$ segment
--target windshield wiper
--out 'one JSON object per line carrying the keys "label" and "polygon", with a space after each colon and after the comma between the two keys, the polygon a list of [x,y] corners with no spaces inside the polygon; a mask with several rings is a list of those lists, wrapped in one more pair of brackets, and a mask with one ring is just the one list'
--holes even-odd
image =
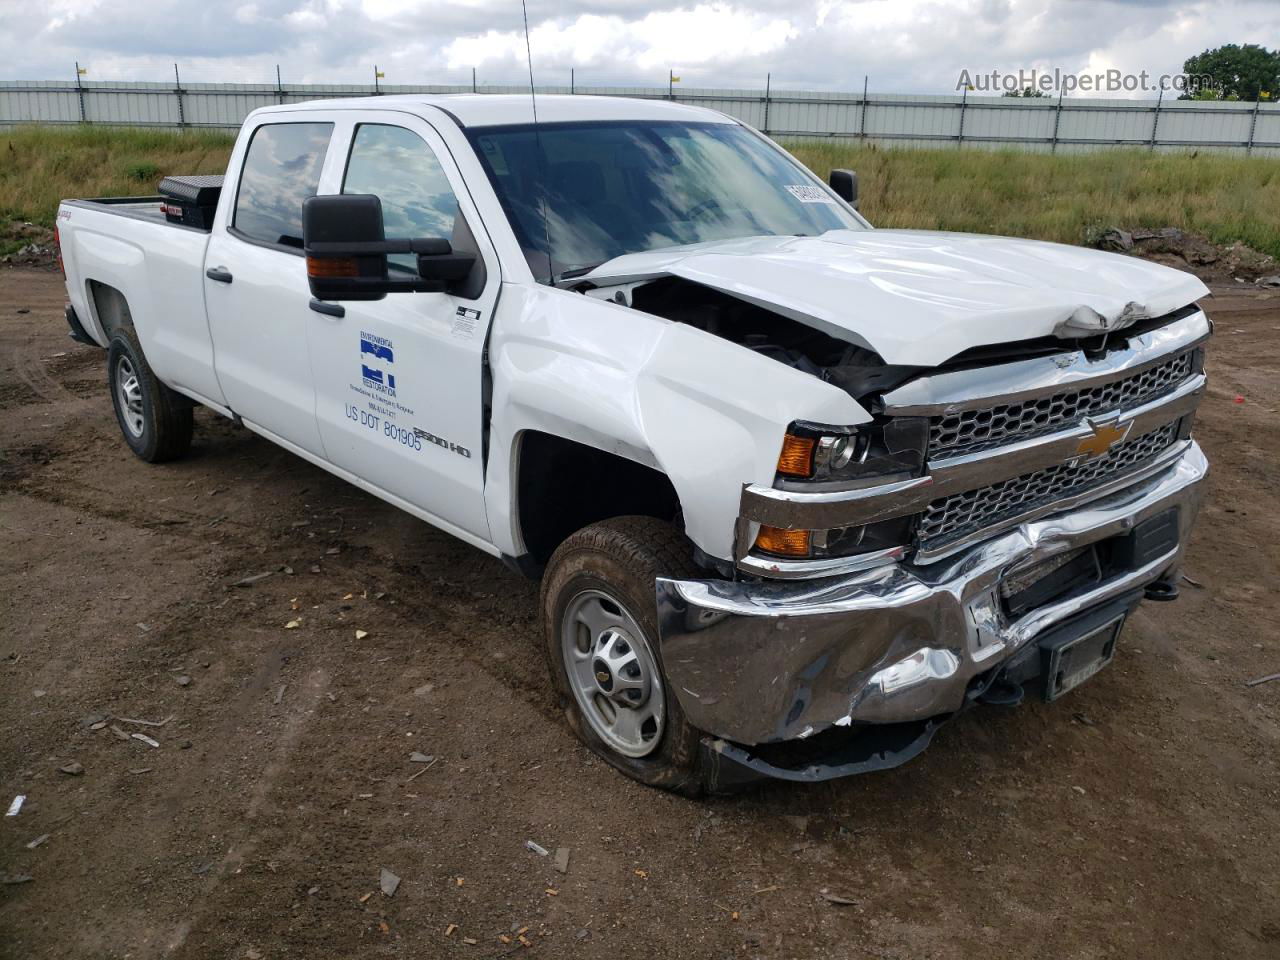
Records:
{"label": "windshield wiper", "polygon": [[581,277],[593,271],[608,260],[603,260],[587,266],[570,269],[562,272],[557,279],[557,281]]}

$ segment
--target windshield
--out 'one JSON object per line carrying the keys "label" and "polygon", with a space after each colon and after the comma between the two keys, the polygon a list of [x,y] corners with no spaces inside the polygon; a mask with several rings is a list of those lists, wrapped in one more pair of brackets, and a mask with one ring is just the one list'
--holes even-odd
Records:
{"label": "windshield", "polygon": [[[641,121],[541,124],[485,128],[468,131],[534,273],[541,282],[578,274],[617,256],[670,246],[762,235],[816,235],[832,229],[862,228],[864,224],[800,164],[746,128],[734,123],[698,123]],[[547,218],[542,218],[540,184],[546,184]]]}

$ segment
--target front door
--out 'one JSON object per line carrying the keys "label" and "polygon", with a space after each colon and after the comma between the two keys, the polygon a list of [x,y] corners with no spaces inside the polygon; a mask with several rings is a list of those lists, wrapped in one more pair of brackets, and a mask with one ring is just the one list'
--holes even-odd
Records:
{"label": "front door", "polygon": [[[377,302],[350,301],[329,312],[312,312],[308,335],[316,392],[316,418],[329,462],[450,527],[486,541],[490,540],[483,495],[483,357],[487,330],[500,281],[497,260],[445,145],[430,124],[402,113],[364,114],[346,137],[341,129],[337,141],[351,143],[340,181],[324,191],[379,195],[382,203],[386,238],[446,237],[455,249],[476,253],[479,259],[472,297],[441,293],[392,293]],[[392,276],[416,277],[416,259],[409,255],[391,255],[388,268]]]}

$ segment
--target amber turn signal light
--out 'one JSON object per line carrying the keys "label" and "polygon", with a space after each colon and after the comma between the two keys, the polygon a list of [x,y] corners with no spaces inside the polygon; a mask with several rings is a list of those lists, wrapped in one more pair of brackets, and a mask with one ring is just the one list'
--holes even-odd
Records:
{"label": "amber turn signal light", "polygon": [[787,432],[784,436],[782,448],[778,461],[777,472],[785,476],[803,478],[807,478],[813,475],[813,456],[817,441],[810,437],[802,437]]}
{"label": "amber turn signal light", "polygon": [[781,556],[800,558],[808,557],[810,553],[811,531],[805,530],[789,530],[761,524],[755,543],[756,548],[762,551]]}
{"label": "amber turn signal light", "polygon": [[309,277],[324,278],[353,278],[359,275],[357,261],[353,258],[317,257],[307,256],[307,271]]}

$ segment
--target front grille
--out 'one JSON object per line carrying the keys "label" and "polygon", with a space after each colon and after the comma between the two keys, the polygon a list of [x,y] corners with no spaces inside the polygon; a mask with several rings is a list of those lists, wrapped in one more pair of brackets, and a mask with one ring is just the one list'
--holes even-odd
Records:
{"label": "front grille", "polygon": [[1005,521],[1028,514],[1053,503],[1088,491],[1158,455],[1176,442],[1179,429],[1177,421],[1136,438],[1118,444],[1102,457],[1073,466],[1063,463],[977,489],[940,498],[930,503],[921,516],[918,532],[919,543],[928,549],[933,549],[972,533]]}
{"label": "front grille", "polygon": [[935,460],[983,450],[1078,425],[1084,417],[1136,407],[1169,392],[1193,373],[1194,351],[1187,351],[1124,378],[1100,385],[1061,392],[1042,397],[932,418],[928,458]]}

